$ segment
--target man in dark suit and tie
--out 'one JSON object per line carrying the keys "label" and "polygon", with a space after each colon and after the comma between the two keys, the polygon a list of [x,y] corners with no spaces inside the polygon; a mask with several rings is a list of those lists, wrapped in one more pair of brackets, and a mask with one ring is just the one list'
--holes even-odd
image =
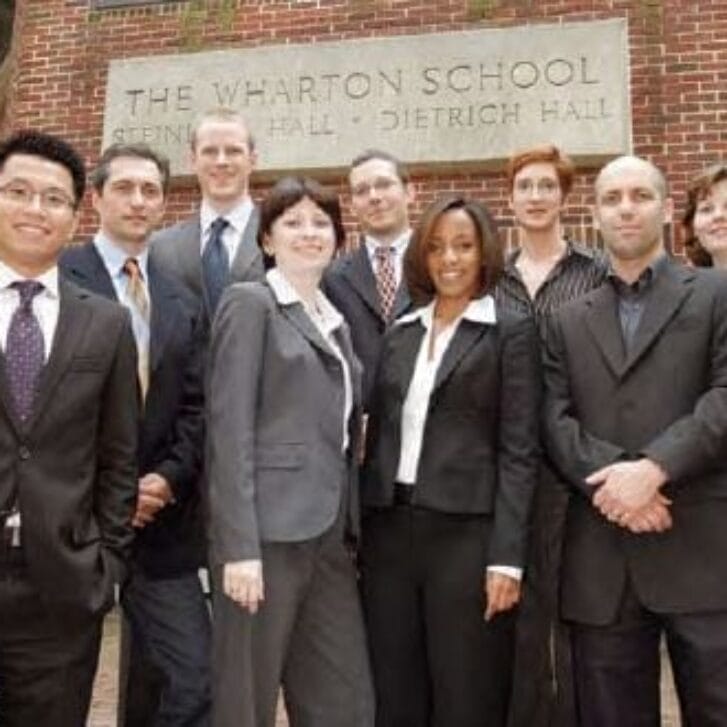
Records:
{"label": "man in dark suit and tie", "polygon": [[223,289],[229,282],[261,280],[264,274],[262,256],[256,242],[259,214],[249,195],[249,179],[257,161],[254,140],[241,115],[233,110],[221,108],[203,114],[192,135],[191,148],[192,167],[197,177],[202,196],[199,212],[189,219],[161,231],[155,235],[151,250],[151,257],[159,267],[181,281],[204,305],[207,321],[211,320]]}
{"label": "man in dark suit and tie", "polygon": [[85,723],[98,656],[103,616],[114,600],[114,584],[122,580],[133,534],[131,521],[136,493],[136,451],[138,398],[135,382],[136,356],[128,314],[120,307],[82,290],[58,276],[57,258],[74,233],[85,185],[84,160],[64,141],[36,132],[21,132],[0,143],[0,452],[0,721],[4,727],[77,727]]}
{"label": "man in dark suit and tie", "polygon": [[361,229],[362,236],[357,249],[334,261],[324,276],[323,287],[326,294],[349,324],[356,353],[364,367],[364,402],[368,401],[373,383],[373,377],[380,353],[383,334],[390,324],[410,307],[411,303],[402,275],[403,259],[411,233],[409,225],[408,207],[414,198],[414,190],[407,171],[402,162],[386,152],[372,149],[364,152],[353,160],[349,173],[351,205]]}
{"label": "man in dark suit and tie", "polygon": [[663,226],[670,221],[672,206],[662,174],[651,164],[636,157],[621,157],[604,166],[595,183],[595,218],[610,257],[611,272],[604,284],[557,312],[547,335],[546,368],[545,435],[551,458],[575,491],[567,514],[561,578],[561,615],[572,624],[578,715],[583,727],[642,727],[659,725],[659,642],[664,633],[674,670],[684,725],[727,726],[727,474],[727,278],[720,272],[685,268],[666,256]]}
{"label": "man in dark suit and tie", "polygon": [[[138,498],[134,521],[137,532],[130,577],[122,592],[122,604],[130,622],[134,639],[145,657],[163,677],[154,716],[141,717],[134,711],[137,701],[127,691],[125,725],[137,727],[147,724],[183,727],[208,725],[210,700],[209,665],[210,622],[206,603],[197,572],[203,561],[204,546],[201,535],[198,486],[203,446],[200,319],[201,311],[197,301],[177,282],[165,276],[148,257],[149,234],[162,217],[169,180],[168,162],[144,145],[114,145],[105,151],[91,177],[94,207],[100,217],[100,229],[91,243],[68,249],[60,260],[64,275],[78,285],[126,306],[130,313],[137,345],[139,387],[144,404],[140,428]],[[130,670],[134,675],[134,650]],[[131,679],[129,688],[139,687]]]}

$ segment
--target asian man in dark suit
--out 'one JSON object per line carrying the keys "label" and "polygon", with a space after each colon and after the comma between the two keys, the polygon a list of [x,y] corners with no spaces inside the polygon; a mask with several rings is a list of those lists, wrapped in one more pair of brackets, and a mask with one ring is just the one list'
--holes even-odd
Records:
{"label": "asian man in dark suit", "polygon": [[155,234],[151,250],[151,258],[160,268],[183,283],[204,305],[207,323],[212,319],[223,288],[230,282],[261,280],[264,274],[262,257],[256,242],[259,214],[249,195],[249,180],[256,162],[254,139],[241,115],[232,109],[219,108],[203,114],[192,135],[191,160],[202,194],[200,210],[192,217]]}
{"label": "asian man in dark suit", "polygon": [[82,290],[59,276],[57,260],[63,246],[72,239],[85,186],[84,160],[64,141],[36,132],[20,132],[0,144],[0,444],[0,721],[4,727],[77,727],[85,723],[98,656],[103,616],[114,600],[114,584],[122,580],[133,534],[131,523],[136,493],[136,452],[138,396],[135,384],[135,349],[128,314],[121,307]]}
{"label": "asian man in dark suit", "polygon": [[162,216],[169,177],[168,162],[144,145],[114,145],[105,151],[92,175],[94,207],[100,217],[100,229],[91,243],[68,249],[60,260],[64,274],[78,285],[124,304],[130,311],[138,349],[138,378],[144,402],[140,431],[138,499],[134,522],[137,532],[130,579],[122,592],[122,604],[142,654],[162,674],[161,686],[153,713],[142,717],[129,690],[134,689],[135,657],[131,650],[130,678],[122,723],[135,727],[146,725],[202,726],[208,724],[210,697],[209,668],[210,625],[207,607],[197,571],[204,561],[198,486],[203,448],[200,311],[197,301],[178,283],[162,274],[148,258],[148,236]]}
{"label": "asian man in dark suit", "polygon": [[561,615],[571,623],[579,723],[588,727],[639,727],[659,724],[659,641],[664,634],[673,666],[683,724],[690,726],[727,726],[727,559],[727,459],[727,279],[722,273],[685,268],[666,255],[663,226],[671,220],[671,204],[662,175],[649,161],[622,156],[602,168],[595,183],[595,218],[610,258],[611,276],[599,287],[556,312],[546,340],[545,436],[550,456],[574,490],[567,514],[561,578]]}
{"label": "asian man in dark suit", "polygon": [[351,330],[355,351],[364,368],[364,403],[368,401],[381,348],[383,335],[392,322],[412,306],[402,272],[403,258],[411,236],[408,208],[414,198],[414,190],[405,167],[398,159],[384,151],[371,149],[364,152],[353,160],[349,173],[351,205],[362,232],[359,248],[335,260],[324,276],[323,289],[330,300],[344,316]]}

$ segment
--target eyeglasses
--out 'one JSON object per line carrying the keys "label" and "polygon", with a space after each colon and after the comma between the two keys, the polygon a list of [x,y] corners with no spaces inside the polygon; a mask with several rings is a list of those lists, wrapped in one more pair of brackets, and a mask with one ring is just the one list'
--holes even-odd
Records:
{"label": "eyeglasses", "polygon": [[7,201],[22,207],[28,207],[32,205],[37,196],[39,200],[41,209],[49,213],[57,213],[69,210],[75,209],[75,202],[66,194],[62,191],[57,189],[48,189],[37,191],[30,185],[22,181],[12,181],[0,187],[0,197]]}
{"label": "eyeglasses", "polygon": [[536,182],[530,179],[523,179],[517,180],[514,186],[514,192],[519,195],[524,196],[531,195],[536,189],[538,194],[545,197],[557,195],[560,190],[560,186],[558,182],[554,180],[546,178],[547,179],[541,179]]}

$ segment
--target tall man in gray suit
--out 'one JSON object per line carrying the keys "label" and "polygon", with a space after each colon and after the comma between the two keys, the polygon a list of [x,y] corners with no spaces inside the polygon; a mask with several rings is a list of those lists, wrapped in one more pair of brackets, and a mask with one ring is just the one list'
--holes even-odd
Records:
{"label": "tall man in gray suit", "polygon": [[5,727],[78,727],[85,724],[98,655],[103,615],[114,602],[114,584],[122,580],[133,531],[131,522],[136,496],[136,448],[138,408],[134,341],[128,314],[122,307],[87,292],[58,276],[57,258],[74,233],[85,185],[84,162],[66,142],[37,132],[21,132],[0,144],[0,723]]}
{"label": "tall man in gray suit", "polygon": [[384,151],[371,149],[364,152],[353,160],[349,173],[351,205],[362,232],[359,247],[335,261],[324,275],[323,287],[328,298],[343,315],[350,327],[355,351],[364,367],[364,403],[368,401],[381,348],[382,335],[390,324],[410,307],[411,303],[402,275],[403,259],[411,234],[408,209],[414,198],[414,190],[405,167],[398,159]]}
{"label": "tall man in gray suit", "polygon": [[684,721],[686,726],[727,726],[727,482],[727,278],[719,272],[686,268],[669,259],[664,248],[664,225],[670,221],[672,207],[662,175],[652,164],[634,157],[621,157],[606,165],[596,179],[595,218],[610,257],[611,274],[601,286],[555,313],[546,341],[545,435],[550,456],[575,492],[569,503],[564,542],[561,590],[562,616],[572,624],[577,704],[580,724],[589,727],[650,727],[659,725],[659,641],[665,633]]}
{"label": "tall man in gray suit", "polygon": [[161,269],[181,281],[204,305],[208,322],[212,318],[223,289],[229,282],[260,280],[264,275],[262,256],[256,243],[258,212],[249,195],[249,180],[257,159],[254,140],[243,118],[238,112],[220,107],[202,115],[193,132],[191,143],[191,158],[202,196],[199,212],[189,219],[161,231],[155,236],[151,250],[151,258]]}

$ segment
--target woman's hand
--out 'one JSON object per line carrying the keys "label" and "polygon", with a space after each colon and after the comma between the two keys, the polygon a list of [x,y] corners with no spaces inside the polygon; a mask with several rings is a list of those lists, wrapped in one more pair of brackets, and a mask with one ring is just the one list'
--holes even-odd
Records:
{"label": "woman's hand", "polygon": [[262,571],[262,560],[247,560],[223,564],[223,592],[240,606],[247,609],[252,615],[257,612],[260,602],[264,600],[263,576]]}
{"label": "woman's hand", "polygon": [[521,584],[519,580],[498,572],[488,571],[485,578],[485,592],[487,605],[485,615],[485,620],[489,621],[499,613],[507,611],[511,609],[519,602],[521,593]]}

